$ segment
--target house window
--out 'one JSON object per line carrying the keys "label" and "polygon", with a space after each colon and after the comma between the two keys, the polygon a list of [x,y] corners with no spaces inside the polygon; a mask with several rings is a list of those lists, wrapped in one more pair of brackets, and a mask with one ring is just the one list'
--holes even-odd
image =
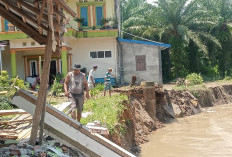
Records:
{"label": "house window", "polygon": [[83,21],[82,26],[87,27],[88,25],[88,8],[86,7],[81,7],[81,18],[85,19],[84,20],[84,23]]}
{"label": "house window", "polygon": [[90,58],[97,58],[97,52],[90,52]]}
{"label": "house window", "polygon": [[105,58],[111,58],[112,56],[111,51],[105,51]]}
{"label": "house window", "polygon": [[35,46],[35,42],[33,40],[31,43],[31,46]]}
{"label": "house window", "polygon": [[136,71],[146,71],[146,56],[144,55],[137,55],[136,57],[135,55],[136,65]]}
{"label": "house window", "polygon": [[98,58],[104,58],[104,51],[98,51],[97,54],[98,54]]}
{"label": "house window", "polygon": [[37,61],[30,61],[30,75],[33,76],[37,76],[38,72],[37,71]]}
{"label": "house window", "polygon": [[22,46],[26,46],[27,44],[28,43],[24,42],[23,41]]}
{"label": "house window", "polygon": [[81,3],[87,2],[87,0],[79,0],[80,4]]}
{"label": "house window", "polygon": [[101,26],[102,24],[102,22],[101,22],[103,18],[103,7],[101,6],[96,6],[96,24],[97,26]]}
{"label": "house window", "polygon": [[4,27],[5,31],[8,31],[9,29],[9,25],[8,27],[9,22],[5,19],[4,20]]}
{"label": "house window", "polygon": [[112,56],[112,55],[111,51],[91,51],[90,53],[90,57],[91,59],[98,58],[111,58]]}

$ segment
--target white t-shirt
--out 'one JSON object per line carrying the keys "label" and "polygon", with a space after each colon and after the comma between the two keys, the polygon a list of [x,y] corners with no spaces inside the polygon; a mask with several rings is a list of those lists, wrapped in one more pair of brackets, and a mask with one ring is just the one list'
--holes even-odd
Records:
{"label": "white t-shirt", "polygon": [[92,68],[89,73],[88,79],[88,83],[92,83],[91,77],[92,75],[93,79],[93,80],[95,84],[95,79],[94,81],[95,76],[95,72]]}

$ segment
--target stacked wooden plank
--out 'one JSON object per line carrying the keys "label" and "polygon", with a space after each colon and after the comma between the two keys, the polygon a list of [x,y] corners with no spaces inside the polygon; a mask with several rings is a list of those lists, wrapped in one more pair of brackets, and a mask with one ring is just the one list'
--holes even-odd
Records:
{"label": "stacked wooden plank", "polygon": [[23,110],[19,109],[15,109],[17,110],[1,110],[0,113],[1,118],[3,116],[15,115],[14,118],[13,118],[9,120],[1,120],[0,123],[0,141],[14,140],[18,140],[26,138],[30,135],[30,131],[32,120],[32,116]]}

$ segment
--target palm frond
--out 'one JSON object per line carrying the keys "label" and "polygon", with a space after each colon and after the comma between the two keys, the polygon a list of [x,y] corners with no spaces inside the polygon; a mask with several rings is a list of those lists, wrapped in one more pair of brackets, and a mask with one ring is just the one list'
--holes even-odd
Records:
{"label": "palm frond", "polygon": [[207,55],[208,53],[208,51],[206,45],[205,46],[199,36],[199,34],[194,32],[190,30],[186,31],[186,33],[187,37],[193,41],[203,53]]}

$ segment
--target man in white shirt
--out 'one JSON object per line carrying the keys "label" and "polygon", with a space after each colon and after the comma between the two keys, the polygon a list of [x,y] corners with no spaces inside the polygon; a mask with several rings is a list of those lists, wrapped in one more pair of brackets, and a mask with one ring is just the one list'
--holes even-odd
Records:
{"label": "man in white shirt", "polygon": [[95,71],[96,71],[98,67],[96,65],[92,67],[94,68],[90,70],[88,78],[88,86],[89,90],[94,88],[95,86]]}

